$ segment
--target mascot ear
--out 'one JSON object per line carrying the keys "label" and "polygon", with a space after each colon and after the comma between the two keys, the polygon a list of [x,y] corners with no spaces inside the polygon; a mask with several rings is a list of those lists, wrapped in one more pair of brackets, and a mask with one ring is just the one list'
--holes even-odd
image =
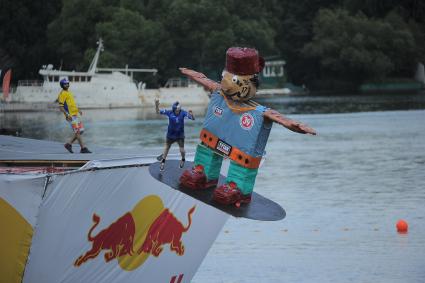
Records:
{"label": "mascot ear", "polygon": [[250,77],[250,81],[253,83],[256,88],[258,88],[260,84],[259,78],[258,74],[255,74],[251,79]]}
{"label": "mascot ear", "polygon": [[265,65],[265,61],[263,57],[259,56],[259,71],[260,73],[263,69]]}

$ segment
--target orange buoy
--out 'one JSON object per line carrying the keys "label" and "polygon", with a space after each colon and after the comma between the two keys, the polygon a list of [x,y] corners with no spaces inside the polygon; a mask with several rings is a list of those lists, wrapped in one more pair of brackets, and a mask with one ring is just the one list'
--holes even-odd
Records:
{"label": "orange buoy", "polygon": [[400,233],[407,233],[408,229],[408,223],[404,220],[399,220],[396,225],[397,231]]}

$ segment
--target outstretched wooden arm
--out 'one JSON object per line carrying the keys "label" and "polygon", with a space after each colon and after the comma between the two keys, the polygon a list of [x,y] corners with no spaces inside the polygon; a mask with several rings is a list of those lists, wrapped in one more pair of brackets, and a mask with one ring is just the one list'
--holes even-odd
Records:
{"label": "outstretched wooden arm", "polygon": [[[316,135],[315,130],[306,125],[296,121],[290,119],[286,117],[277,111],[272,109],[267,109],[263,114],[263,116],[285,127],[290,130],[298,133]],[[202,73],[190,69],[184,68],[179,68],[182,73],[191,79],[197,82],[205,87],[209,90],[214,91],[220,88],[220,83],[219,83],[208,78]],[[244,102],[250,105],[255,108],[259,104],[251,100],[251,101]]]}
{"label": "outstretched wooden arm", "polygon": [[285,127],[290,130],[298,133],[316,135],[316,131],[312,128],[308,126],[297,121],[292,120],[286,117],[277,111],[272,109],[267,109],[263,114],[263,116]]}
{"label": "outstretched wooden arm", "polygon": [[219,83],[208,78],[202,73],[189,69],[185,68],[179,68],[182,73],[191,79],[197,82],[205,87],[212,92],[220,88],[220,83]]}

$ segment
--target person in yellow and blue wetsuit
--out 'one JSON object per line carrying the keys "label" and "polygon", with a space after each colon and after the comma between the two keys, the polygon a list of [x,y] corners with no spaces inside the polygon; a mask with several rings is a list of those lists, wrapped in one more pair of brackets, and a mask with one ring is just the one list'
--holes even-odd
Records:
{"label": "person in yellow and blue wetsuit", "polygon": [[160,170],[163,171],[165,166],[165,161],[171,146],[174,142],[178,143],[181,156],[181,160],[179,166],[183,168],[185,161],[185,156],[184,141],[185,137],[184,132],[184,120],[187,116],[188,119],[195,120],[195,118],[192,111],[190,110],[187,112],[181,108],[181,104],[179,102],[175,102],[172,106],[172,110],[159,109],[159,100],[155,98],[155,103],[156,113],[167,116],[169,120],[165,146],[163,154],[159,157],[161,162],[160,166]]}
{"label": "person in yellow and blue wetsuit", "polygon": [[65,143],[64,146],[70,153],[73,153],[72,146],[73,142],[77,140],[80,146],[80,153],[91,153],[88,148],[84,144],[81,136],[84,131],[84,126],[81,120],[80,116],[82,113],[78,108],[72,93],[68,90],[69,88],[69,80],[65,78],[60,81],[60,85],[62,89],[58,96],[57,100],[59,104],[60,111],[65,115],[65,117],[74,133],[73,136],[68,143]]}

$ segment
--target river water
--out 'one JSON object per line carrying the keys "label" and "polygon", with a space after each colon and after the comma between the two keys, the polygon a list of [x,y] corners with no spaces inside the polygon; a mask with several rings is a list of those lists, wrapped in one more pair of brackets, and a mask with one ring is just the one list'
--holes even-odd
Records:
{"label": "river water", "polygon": [[[266,160],[259,171],[254,191],[279,203],[286,210],[287,218],[276,222],[264,222],[232,218],[228,221],[194,277],[193,282],[419,282],[425,282],[425,93],[405,95],[365,95],[288,97],[263,101],[265,105],[271,106],[293,119],[305,122],[317,130],[318,136],[307,136],[293,133],[277,125],[273,127],[266,149]],[[86,129],[85,138],[88,145],[92,144],[120,148],[147,148],[160,153],[167,124],[166,120],[155,115],[152,110],[121,109],[117,110],[88,110],[83,112]],[[61,114],[56,112],[40,113],[0,113],[1,127],[17,127],[24,137],[64,141],[69,134]],[[186,122],[186,146],[188,151],[193,151],[197,143],[205,109],[194,109],[199,119]],[[405,219],[409,224],[409,233],[398,234],[395,227],[398,219]]]}

